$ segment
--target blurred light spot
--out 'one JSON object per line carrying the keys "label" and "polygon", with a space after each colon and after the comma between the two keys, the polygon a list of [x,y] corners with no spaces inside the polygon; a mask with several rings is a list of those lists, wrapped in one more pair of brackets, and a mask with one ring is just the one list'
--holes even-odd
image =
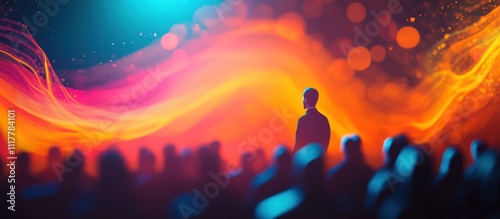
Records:
{"label": "blurred light spot", "polygon": [[376,45],[372,47],[370,51],[372,59],[376,62],[380,62],[384,60],[386,57],[386,51],[384,47],[380,45]]}
{"label": "blurred light spot", "polygon": [[355,70],[358,71],[362,71],[367,69],[371,64],[371,55],[369,50],[364,47],[359,46],[354,48],[349,52],[347,61],[350,67]]}
{"label": "blurred light spot", "polygon": [[172,26],[169,31],[170,32],[176,35],[179,41],[180,41],[184,40],[187,35],[187,27],[185,25],[181,24],[176,24]]}
{"label": "blurred light spot", "polygon": [[196,10],[194,14],[194,19],[195,23],[201,23],[208,27],[211,27],[216,25],[219,24],[220,20],[219,14],[217,13],[217,9],[215,6],[211,5],[212,6],[206,5]]}
{"label": "blurred light spot", "polygon": [[172,50],[176,48],[178,44],[178,39],[176,35],[172,33],[166,33],[161,39],[161,46],[166,50]]}
{"label": "blurred light spot", "polygon": [[332,62],[328,69],[329,74],[337,81],[341,82],[345,82],[349,81],[353,78],[355,73],[353,69],[348,64],[346,59],[340,58],[341,59],[337,59]]}
{"label": "blurred light spot", "polygon": [[405,26],[400,29],[397,34],[396,38],[398,43],[400,47],[407,49],[409,49],[413,48],[419,43],[420,39],[420,35],[418,31],[418,30],[413,27],[409,26]]}
{"label": "blurred light spot", "polygon": [[228,10],[224,12],[219,12],[219,16],[220,16],[224,24],[228,26],[236,26],[242,24],[246,19],[248,15],[248,8],[245,3],[241,3],[239,4],[233,6],[235,7],[231,10]]}
{"label": "blurred light spot", "polygon": [[349,20],[354,23],[358,23],[364,20],[366,16],[366,9],[364,5],[358,2],[354,2],[349,5],[347,9],[346,14]]}

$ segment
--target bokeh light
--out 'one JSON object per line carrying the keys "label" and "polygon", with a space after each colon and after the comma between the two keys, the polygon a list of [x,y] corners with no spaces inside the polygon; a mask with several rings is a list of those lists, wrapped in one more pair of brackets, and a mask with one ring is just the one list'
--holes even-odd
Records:
{"label": "bokeh light", "polygon": [[366,9],[364,5],[358,2],[354,2],[349,5],[347,9],[346,14],[349,20],[354,23],[359,23],[365,19],[366,15]]}
{"label": "bokeh light", "polygon": [[386,57],[386,51],[384,47],[380,45],[374,45],[370,50],[371,56],[373,60],[373,61],[378,62],[382,62]]}
{"label": "bokeh light", "polygon": [[363,71],[367,69],[371,64],[372,59],[371,56],[370,52],[367,48],[359,46],[354,48],[349,52],[348,57],[348,63],[351,68],[357,71]]}
{"label": "bokeh light", "polygon": [[420,40],[420,36],[419,32],[416,28],[409,26],[404,26],[406,27],[402,27],[397,33],[396,37],[398,45],[403,48],[408,49],[415,48],[413,47],[417,46]]}
{"label": "bokeh light", "polygon": [[187,27],[185,25],[181,24],[175,24],[170,28],[169,32],[175,34],[178,40],[181,41],[185,39],[187,35]]}
{"label": "bokeh light", "polygon": [[172,33],[168,33],[163,36],[162,35],[161,42],[161,46],[166,50],[172,50],[176,48],[179,42],[179,41],[176,35]]}

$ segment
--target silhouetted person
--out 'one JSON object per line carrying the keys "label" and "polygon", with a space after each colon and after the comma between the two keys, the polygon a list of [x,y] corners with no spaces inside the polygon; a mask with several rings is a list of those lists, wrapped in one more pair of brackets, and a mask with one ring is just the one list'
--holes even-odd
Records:
{"label": "silhouetted person", "polygon": [[478,158],[482,153],[488,149],[488,145],[484,141],[477,139],[473,141],[472,141],[470,145],[470,151],[473,162],[472,164],[468,166],[464,173],[465,180],[471,182],[477,180],[477,162]]}
{"label": "silhouetted person", "polygon": [[467,181],[466,188],[462,191],[461,198],[460,213],[468,218],[485,218],[491,214],[494,214],[496,210],[500,209],[500,157],[497,151],[487,149],[478,156],[475,164],[477,169],[475,171],[475,179],[471,181]]}
{"label": "silhouetted person", "polygon": [[200,170],[198,165],[199,161],[198,156],[196,156],[189,148],[185,148],[181,151],[180,156],[180,179],[183,181],[182,190],[189,190],[194,187],[199,185],[200,177],[200,173],[199,175]]}
{"label": "silhouetted person", "polygon": [[303,93],[303,106],[306,110],[306,114],[299,118],[296,132],[295,139],[294,152],[298,151],[299,149],[308,144],[313,143],[318,143],[323,146],[324,150],[327,151],[328,146],[330,139],[330,126],[327,118],[316,109],[316,105],[318,101],[319,95],[318,91],[313,88],[306,88]]}
{"label": "silhouetted person", "polygon": [[393,137],[391,137],[387,138],[384,142],[383,148],[384,162],[384,167],[387,168],[393,168],[395,164],[397,158],[403,148],[409,144],[409,141],[405,134],[400,134]]}
{"label": "silhouetted person", "polygon": [[148,149],[144,147],[140,149],[139,153],[138,166],[138,170],[136,174],[135,175],[135,184],[140,185],[152,180],[153,177],[155,177],[155,173],[154,168],[155,168],[156,158],[154,154]]}
{"label": "silhouetted person", "polygon": [[393,193],[382,202],[379,210],[377,213],[377,218],[385,218],[389,219],[394,218],[399,218],[403,219],[408,218],[431,218],[432,214],[431,185],[432,177],[431,166],[431,159],[422,150],[415,146],[406,146],[401,152],[398,157],[395,166],[395,173],[402,178],[398,179],[397,183],[393,184],[394,188]]}
{"label": "silhouetted person", "polygon": [[137,200],[136,196],[134,195],[133,184],[130,174],[121,155],[116,150],[108,150],[100,157],[99,164],[99,181],[97,187],[97,206],[94,212],[90,214],[88,218],[101,218],[105,219],[112,218],[140,218]]}
{"label": "silhouetted person", "polygon": [[457,198],[457,194],[463,184],[463,175],[462,171],[463,167],[463,156],[457,147],[453,146],[446,149],[443,154],[441,164],[438,175],[436,176],[433,187],[433,199],[437,217],[442,218],[457,218],[459,215],[457,210],[458,204],[454,202]]}
{"label": "silhouetted person", "polygon": [[408,138],[404,134],[400,134],[395,136],[387,138],[384,142],[382,151],[384,156],[384,163],[383,167],[378,170],[369,181],[366,193],[365,204],[365,210],[367,214],[367,217],[374,217],[379,206],[381,202],[393,192],[395,183],[396,183],[403,178],[395,174],[394,171],[394,167],[398,156],[403,148],[409,144]]}
{"label": "silhouetted person", "polygon": [[336,218],[349,218],[361,216],[367,185],[373,174],[373,169],[366,164],[361,148],[362,142],[359,136],[355,135],[345,135],[341,140],[341,148],[345,158],[340,163],[329,170],[326,177],[327,189],[331,197],[331,203],[333,207],[338,213]]}
{"label": "silhouetted person", "polygon": [[263,148],[261,147],[257,147],[255,151],[255,156],[251,164],[252,171],[255,173],[259,173],[265,170],[268,166],[268,162]]}
{"label": "silhouetted person", "polygon": [[92,210],[92,203],[89,199],[91,193],[95,188],[95,180],[84,171],[85,163],[85,158],[83,152],[76,148],[69,157],[65,160],[66,161],[62,164],[71,169],[71,171],[65,172],[62,176],[61,186],[56,197],[58,204],[51,203],[50,205],[49,211],[61,211],[61,215],[64,215],[64,218],[82,218]]}
{"label": "silhouetted person", "polygon": [[485,150],[480,156],[478,160],[478,170],[479,184],[481,189],[480,192],[480,201],[482,212],[484,212],[486,217],[493,213],[498,214],[497,212],[500,208],[500,155],[498,151],[494,150]]}
{"label": "silhouetted person", "polygon": [[31,171],[31,155],[27,152],[22,152],[18,154],[16,162],[16,188],[21,189],[34,184],[38,182],[37,181]]}
{"label": "silhouetted person", "polygon": [[256,155],[252,154],[252,152],[246,152],[241,155],[240,162],[240,167],[233,171],[229,173],[230,177],[230,183],[228,189],[235,200],[236,200],[243,205],[245,197],[250,186],[252,180],[256,173],[253,170],[252,165],[255,160]]}
{"label": "silhouetted person", "polygon": [[254,213],[256,218],[333,218],[333,215],[327,204],[327,200],[323,189],[324,175],[323,169],[324,163],[324,150],[323,146],[317,143],[311,143],[298,150],[294,155],[292,163],[292,176],[294,183],[291,188],[268,198],[259,203],[256,207]]}
{"label": "silhouetted person", "polygon": [[58,178],[56,174],[57,174],[52,165],[56,162],[61,163],[61,153],[60,149],[56,146],[52,146],[49,150],[47,158],[48,158],[47,162],[47,166],[41,173],[38,178],[40,182],[45,182],[58,181]]}
{"label": "silhouetted person", "polygon": [[280,146],[275,149],[274,160],[270,167],[265,170],[254,177],[251,182],[250,188],[248,192],[247,197],[246,204],[249,209],[253,209],[257,203],[269,197],[285,190],[291,187],[292,180],[291,179],[291,161],[292,159],[290,151],[284,146]]}
{"label": "silhouetted person", "polygon": [[142,211],[142,217],[154,219],[163,217],[162,212],[164,205],[162,202],[162,194],[161,185],[162,182],[159,174],[157,174],[155,170],[156,158],[153,152],[146,148],[147,147],[142,147],[139,152],[139,161],[138,170],[135,175],[135,183],[138,195],[139,205]]}

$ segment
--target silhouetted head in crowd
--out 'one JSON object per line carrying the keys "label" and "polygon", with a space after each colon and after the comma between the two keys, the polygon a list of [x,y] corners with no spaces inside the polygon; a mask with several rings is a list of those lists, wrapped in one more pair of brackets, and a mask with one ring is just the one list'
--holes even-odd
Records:
{"label": "silhouetted head in crowd", "polygon": [[478,166],[478,176],[481,189],[480,201],[483,208],[487,209],[496,207],[497,209],[500,204],[500,156],[498,151],[487,149],[481,153],[477,160]]}
{"label": "silhouetted head in crowd", "polygon": [[311,87],[307,88],[306,88],[303,93],[303,105],[304,109],[315,107],[318,101],[319,97],[319,92],[314,88],[309,88]]}
{"label": "silhouetted head in crowd", "polygon": [[139,171],[143,173],[150,173],[154,172],[155,165],[156,161],[155,155],[148,149],[144,147],[143,146],[140,150],[139,155]]}
{"label": "silhouetted head in crowd", "polygon": [[300,184],[308,191],[313,192],[317,192],[321,190],[323,185],[324,177],[323,162],[324,164],[324,149],[320,144],[316,143],[311,143],[298,150],[295,154],[293,158],[292,165],[292,176],[295,182]]}
{"label": "silhouetted head in crowd", "polygon": [[213,172],[218,172],[220,168],[219,158],[217,154],[212,150],[205,146],[203,146],[199,148],[199,162],[200,174],[203,176],[208,176],[208,173]]}
{"label": "silhouetted head in crowd", "polygon": [[402,180],[402,182],[397,184],[410,185],[415,190],[424,189],[418,192],[425,192],[429,190],[431,185],[432,176],[431,169],[431,161],[429,157],[420,149],[416,146],[406,146],[401,152],[396,161],[395,167],[395,171],[399,176],[403,176],[405,180]]}
{"label": "silhouetted head in crowd", "polygon": [[440,177],[445,177],[449,179],[449,180],[458,181],[462,178],[462,170],[464,163],[464,159],[462,154],[459,149],[455,146],[447,147],[443,154],[443,158],[441,160],[441,166],[439,169],[439,173]]}
{"label": "silhouetted head in crowd", "polygon": [[19,165],[15,167],[19,169],[19,172],[25,174],[30,173],[31,157],[29,153],[25,152],[21,152],[17,157],[17,161],[16,161]]}
{"label": "silhouetted head in crowd", "polygon": [[363,158],[362,152],[361,149],[362,143],[361,139],[358,135],[354,134],[349,134],[351,135],[346,135],[342,137],[341,142],[341,149],[345,156],[347,160],[362,160]]}
{"label": "silhouetted head in crowd", "polygon": [[472,142],[470,146],[471,154],[473,160],[477,160],[477,159],[483,152],[487,150],[488,146],[487,145],[483,140],[478,139],[473,141]]}
{"label": "silhouetted head in crowd", "polygon": [[179,160],[176,154],[176,147],[172,144],[167,144],[163,149],[163,157],[164,161],[163,166],[163,170],[164,172],[169,173],[177,172],[178,168],[179,168],[179,164],[178,162]]}
{"label": "silhouetted head in crowd", "polygon": [[291,166],[292,157],[290,152],[286,147],[281,145],[276,148],[275,151],[273,159],[274,159],[274,163],[278,168],[280,170],[288,170],[292,167]]}
{"label": "silhouetted head in crowd", "polygon": [[54,146],[50,148],[48,153],[49,165],[53,163],[54,162],[59,161],[61,158],[61,152],[59,148],[60,147]]}
{"label": "silhouetted head in crowd", "polygon": [[218,141],[212,141],[209,145],[208,147],[213,150],[216,154],[220,154],[221,147],[221,143]]}
{"label": "silhouetted head in crowd", "polygon": [[446,149],[443,154],[441,164],[439,171],[439,174],[443,176],[447,176],[455,180],[460,180],[462,177],[462,171],[464,163],[464,161],[463,156],[458,147],[454,146],[451,146]]}
{"label": "silhouetted head in crowd", "polygon": [[393,167],[399,154],[404,147],[409,144],[409,140],[404,134],[400,134],[395,136],[387,138],[384,142],[383,149],[383,153],[385,157],[385,165],[388,167]]}
{"label": "silhouetted head in crowd", "polygon": [[66,187],[70,186],[68,187],[74,188],[78,182],[80,177],[84,172],[85,159],[82,151],[78,149],[75,149],[71,155],[65,160],[65,166],[71,168],[71,171],[69,171],[65,172],[62,176],[64,180],[63,179],[63,183]]}
{"label": "silhouetted head in crowd", "polygon": [[240,167],[244,170],[251,170],[252,168],[252,163],[254,162],[256,155],[256,153],[254,152],[250,152],[246,151],[241,155],[240,160]]}
{"label": "silhouetted head in crowd", "polygon": [[130,188],[130,182],[131,184],[129,173],[126,166],[123,158],[119,152],[112,149],[107,151],[100,157],[99,164],[99,177],[100,181],[99,184],[100,192],[106,194],[110,194],[115,195],[124,192],[128,193]]}

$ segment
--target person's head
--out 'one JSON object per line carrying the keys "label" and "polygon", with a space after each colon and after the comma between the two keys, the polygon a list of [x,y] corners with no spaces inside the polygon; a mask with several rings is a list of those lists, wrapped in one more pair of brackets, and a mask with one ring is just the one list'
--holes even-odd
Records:
{"label": "person's head", "polygon": [[341,140],[341,149],[347,158],[360,158],[362,157],[361,148],[362,143],[361,139],[358,135],[354,134],[347,134],[349,135],[344,135]]}
{"label": "person's head", "polygon": [[309,87],[305,89],[303,93],[303,105],[304,109],[308,108],[309,107],[315,107],[319,97],[319,92],[314,88]]}
{"label": "person's head", "polygon": [[277,165],[278,169],[285,170],[287,170],[291,168],[291,164],[292,156],[290,152],[284,145],[281,145],[276,148],[274,153],[274,157],[273,157],[275,165]]}
{"label": "person's head", "polygon": [[457,177],[455,178],[460,178],[463,164],[463,157],[458,147],[454,146],[450,146],[444,151],[439,172],[443,175],[451,175]]}
{"label": "person's head", "polygon": [[219,141],[215,140],[216,141],[212,141],[209,145],[209,148],[213,150],[216,154],[220,154],[221,147],[221,143]]}
{"label": "person's head", "polygon": [[404,134],[400,134],[395,136],[387,138],[384,142],[383,148],[383,152],[385,157],[385,164],[389,166],[393,166],[399,154],[403,148],[409,144],[409,140]]}
{"label": "person's head", "polygon": [[59,161],[61,156],[61,152],[59,148],[56,146],[54,146],[50,148],[48,154],[48,158],[50,162],[52,162]]}
{"label": "person's head", "polygon": [[140,150],[139,155],[139,170],[145,172],[150,172],[154,171],[154,168],[156,160],[154,153],[149,150],[148,148],[144,147],[143,146]]}
{"label": "person's head", "polygon": [[477,160],[477,159],[483,152],[487,150],[488,146],[487,145],[483,140],[477,139],[473,141],[472,141],[470,149],[471,149],[471,155],[473,159],[473,160]]}

